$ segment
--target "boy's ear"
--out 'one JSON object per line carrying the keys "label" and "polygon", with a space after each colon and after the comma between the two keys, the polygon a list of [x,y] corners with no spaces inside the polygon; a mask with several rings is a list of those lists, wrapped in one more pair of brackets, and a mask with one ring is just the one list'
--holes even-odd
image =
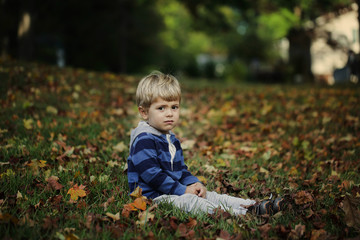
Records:
{"label": "boy's ear", "polygon": [[144,120],[147,120],[148,116],[148,109],[145,108],[141,106],[139,106],[138,109],[141,116]]}

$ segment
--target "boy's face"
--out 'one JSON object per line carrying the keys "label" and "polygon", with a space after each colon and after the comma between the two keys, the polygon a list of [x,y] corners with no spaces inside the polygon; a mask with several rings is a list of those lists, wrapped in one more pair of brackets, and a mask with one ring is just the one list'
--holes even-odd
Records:
{"label": "boy's face", "polygon": [[148,110],[140,106],[139,111],[144,120],[145,120],[153,127],[165,134],[171,130],[178,124],[180,111],[179,108],[180,107],[179,100],[173,101],[166,101],[161,98],[157,98],[150,106]]}

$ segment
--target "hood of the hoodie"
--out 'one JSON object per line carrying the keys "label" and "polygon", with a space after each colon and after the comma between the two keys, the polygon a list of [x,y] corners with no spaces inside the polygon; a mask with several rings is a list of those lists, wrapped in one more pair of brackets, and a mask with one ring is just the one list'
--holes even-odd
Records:
{"label": "hood of the hoodie", "polygon": [[[145,132],[153,134],[158,136],[165,135],[153,127],[148,124],[148,123],[144,121],[140,121],[138,125],[135,129],[131,130],[130,141],[130,147],[131,147],[134,141],[138,135]],[[172,135],[174,134],[170,131],[169,133]]]}

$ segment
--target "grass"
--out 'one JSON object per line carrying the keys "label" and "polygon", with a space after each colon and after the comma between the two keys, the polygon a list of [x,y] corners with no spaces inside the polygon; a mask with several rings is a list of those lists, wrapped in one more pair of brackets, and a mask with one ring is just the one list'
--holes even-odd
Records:
{"label": "grass", "polygon": [[[60,69],[51,66],[13,61],[0,61],[0,232],[3,237],[9,239],[81,239],[142,238],[157,239],[192,238],[305,238],[351,238],[359,235],[360,223],[356,215],[359,211],[360,183],[360,149],[359,140],[360,94],[358,86],[269,85],[237,83],[216,84],[202,80],[200,86],[194,81],[183,80],[182,116],[180,126],[174,130],[183,143],[186,162],[193,173],[205,181],[208,189],[245,198],[262,199],[272,194],[284,196],[288,201],[288,210],[270,217],[259,217],[250,215],[235,217],[220,211],[215,214],[187,214],[164,203],[150,212],[155,217],[144,224],[138,224],[140,210],[131,212],[129,216],[121,215],[125,206],[135,200],[128,193],[126,170],[130,129],[136,126],[139,119],[134,105],[134,93],[139,77],[85,71],[80,69]],[[71,202],[68,192],[74,185],[84,186],[86,196]],[[52,176],[56,176],[61,188],[53,187],[48,180]],[[119,214],[119,219],[113,219],[106,213]],[[154,205],[147,203],[147,209]]]}

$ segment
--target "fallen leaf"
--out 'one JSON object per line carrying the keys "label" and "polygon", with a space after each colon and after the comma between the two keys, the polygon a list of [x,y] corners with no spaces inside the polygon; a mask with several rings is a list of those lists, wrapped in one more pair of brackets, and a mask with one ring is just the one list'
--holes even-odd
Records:
{"label": "fallen leaf", "polygon": [[24,217],[21,220],[20,218],[19,225],[26,225],[32,227],[36,226],[35,225],[35,221],[30,218],[29,213],[26,213]]}
{"label": "fallen leaf", "polygon": [[137,187],[136,188],[130,195],[131,196],[137,198],[142,197],[142,190],[139,186]]}
{"label": "fallen leaf", "polygon": [[19,220],[15,217],[8,213],[2,214],[0,211],[0,223],[7,223],[11,222],[16,225],[17,223],[18,225]]}
{"label": "fallen leaf", "polygon": [[193,230],[188,230],[185,224],[184,223],[180,223],[178,226],[176,233],[180,236],[178,237],[181,237],[191,239],[194,237],[195,233],[195,231]]}
{"label": "fallen leaf", "polygon": [[119,109],[112,109],[111,112],[112,115],[120,116],[124,114],[124,110],[121,108],[117,108]]}
{"label": "fallen leaf", "polygon": [[312,230],[311,234],[311,238],[309,239],[314,240],[316,240],[321,239],[319,240],[326,239],[327,239],[327,235],[328,235],[326,231],[323,229],[318,229],[320,230],[313,229],[315,230]]}
{"label": "fallen leaf", "polygon": [[120,220],[120,212],[116,213],[115,215],[109,212],[108,213],[107,211],[106,216],[110,217],[113,221],[117,221]]}
{"label": "fallen leaf", "polygon": [[129,148],[123,143],[125,142],[120,142],[112,148],[114,149],[114,150],[118,152],[122,152],[126,149]]}
{"label": "fallen leaf", "polygon": [[86,193],[83,189],[86,187],[82,185],[78,186],[76,183],[73,187],[68,190],[67,194],[70,194],[70,197],[72,201],[77,201],[79,197],[85,197],[86,195]]}
{"label": "fallen leaf", "polygon": [[291,230],[290,235],[289,234],[290,239],[301,239],[301,238],[304,234],[306,229],[305,225],[299,224],[295,226],[295,229]]}
{"label": "fallen leaf", "polygon": [[131,203],[132,205],[133,206],[138,209],[142,210],[146,210],[146,202],[144,198],[140,197],[138,199],[137,197],[133,203]]}
{"label": "fallen leaf", "polygon": [[58,183],[59,179],[57,176],[53,176],[49,177],[46,181],[48,182],[48,186],[47,184],[46,189],[59,190],[63,188],[63,184],[62,186],[59,182]]}
{"label": "fallen leaf", "polygon": [[26,165],[29,166],[32,170],[32,172],[36,175],[40,174],[39,173],[39,169],[42,168],[46,167],[46,161],[42,160],[32,159],[34,160],[30,160],[32,161]]}
{"label": "fallen leaf", "polygon": [[295,201],[296,204],[298,205],[302,205],[304,204],[313,202],[313,198],[311,194],[308,192],[304,191],[300,191],[296,193],[294,197]]}
{"label": "fallen leaf", "polygon": [[109,205],[115,201],[115,199],[113,195],[112,197],[108,198],[106,202],[101,205],[104,207],[104,211],[106,211]]}
{"label": "fallen leaf", "polygon": [[268,239],[268,234],[271,229],[271,225],[268,223],[267,223],[263,225],[258,227],[258,228],[261,233],[261,237],[264,239]]}
{"label": "fallen leaf", "polygon": [[189,218],[189,222],[185,225],[189,228],[192,228],[196,226],[197,224],[197,223],[196,219],[194,219],[190,217]]}
{"label": "fallen leaf", "polygon": [[207,184],[207,178],[203,176],[197,176],[197,177],[201,183],[202,182],[203,184]]}
{"label": "fallen leaf", "polygon": [[227,240],[231,239],[231,236],[229,232],[225,230],[220,230],[219,236],[216,238],[219,239]]}
{"label": "fallen leaf", "polygon": [[23,119],[23,122],[25,129],[30,130],[33,128],[34,120],[32,119]]}
{"label": "fallen leaf", "polygon": [[51,106],[47,106],[46,108],[46,112],[51,114],[56,115],[58,114],[58,111],[55,107]]}
{"label": "fallen leaf", "polygon": [[196,142],[195,140],[185,140],[185,141],[181,143],[182,149],[185,150],[193,149],[194,146]]}
{"label": "fallen leaf", "polygon": [[346,225],[350,227],[354,227],[355,229],[360,230],[360,211],[358,210],[358,206],[360,206],[360,198],[355,198],[351,196],[347,195],[345,195],[343,202],[343,210],[345,213],[345,219]]}
{"label": "fallen leaf", "polygon": [[267,115],[273,108],[273,106],[271,105],[265,104],[260,111],[261,115]]}
{"label": "fallen leaf", "polygon": [[138,218],[140,219],[137,221],[136,222],[137,225],[143,226],[148,222],[153,220],[155,216],[154,214],[148,211],[142,211],[144,212],[139,212]]}
{"label": "fallen leaf", "polygon": [[18,199],[22,199],[23,197],[20,191],[18,191],[17,194],[16,198]]}
{"label": "fallen leaf", "polygon": [[47,229],[54,229],[58,228],[58,224],[59,218],[52,218],[49,216],[48,216],[43,219],[43,223],[42,228]]}

